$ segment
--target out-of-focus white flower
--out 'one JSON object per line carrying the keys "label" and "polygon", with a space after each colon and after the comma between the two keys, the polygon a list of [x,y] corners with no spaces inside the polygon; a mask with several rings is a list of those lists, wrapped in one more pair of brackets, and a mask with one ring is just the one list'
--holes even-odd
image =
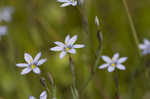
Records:
{"label": "out-of-focus white flower", "polygon": [[144,39],[144,44],[139,44],[139,47],[142,51],[142,55],[150,54],[150,41],[146,39]]}
{"label": "out-of-focus white flower", "polygon": [[97,26],[101,25],[99,24],[99,20],[97,16],[95,16],[95,22],[96,26]]}
{"label": "out-of-focus white flower", "polygon": [[59,2],[64,3],[59,7],[64,7],[72,5],[72,6],[76,6],[77,5],[77,1],[75,0],[56,0]]}
{"label": "out-of-focus white flower", "polygon": [[[47,99],[47,95],[46,91],[43,91],[40,95],[40,99]],[[29,96],[29,99],[37,99],[33,96]]]}
{"label": "out-of-focus white flower", "polygon": [[0,40],[2,35],[3,36],[6,35],[7,29],[7,27],[5,26],[0,26]]}
{"label": "out-of-focus white flower", "polygon": [[46,59],[40,59],[41,55],[41,52],[40,52],[35,56],[34,60],[31,55],[27,53],[24,54],[24,58],[27,63],[20,63],[15,65],[18,67],[24,67],[26,68],[22,70],[21,75],[23,75],[27,74],[31,71],[33,70],[34,73],[39,74],[40,74],[40,71],[39,66],[46,62],[48,60]]}
{"label": "out-of-focus white flower", "polygon": [[57,46],[49,49],[52,51],[62,51],[60,55],[61,60],[67,53],[75,54],[76,52],[75,48],[82,48],[86,46],[82,44],[73,44],[75,43],[77,39],[77,35],[76,35],[71,38],[70,39],[70,35],[67,35],[65,39],[65,43],[63,43],[58,41],[54,42]]}
{"label": "out-of-focus white flower", "polygon": [[108,72],[112,72],[116,69],[114,68],[117,68],[121,70],[125,70],[126,69],[124,65],[121,64],[124,63],[127,59],[127,57],[125,57],[119,58],[119,53],[118,53],[114,54],[114,55],[112,59],[107,56],[102,56],[102,58],[106,63],[100,66],[99,65],[99,69],[101,69],[108,68]]}
{"label": "out-of-focus white flower", "polygon": [[4,21],[8,22],[11,21],[12,15],[13,11],[14,13],[14,8],[9,6],[10,7],[1,8],[0,11],[0,21],[4,20]]}

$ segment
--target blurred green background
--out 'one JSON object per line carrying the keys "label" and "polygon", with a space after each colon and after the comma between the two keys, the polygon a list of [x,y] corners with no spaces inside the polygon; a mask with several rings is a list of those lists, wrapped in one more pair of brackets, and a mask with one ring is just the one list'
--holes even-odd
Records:
{"label": "blurred green background", "polygon": [[[56,0],[0,0],[0,7],[10,6],[14,7],[14,12],[12,15],[12,20],[9,22],[0,22],[0,25],[8,25],[8,31],[7,35],[2,37],[2,40],[0,40],[0,99],[28,99],[29,94],[39,98],[40,93],[45,89],[41,85],[39,80],[39,76],[32,73],[24,76],[20,75],[22,68],[16,68],[15,64],[18,63],[24,62],[24,53],[26,52],[30,53],[34,57],[38,52],[42,51],[42,57],[45,58],[45,56],[48,60],[45,64],[41,66],[42,76],[46,76],[48,71],[51,73],[55,81],[57,88],[57,99],[72,99],[71,87],[72,81],[71,73],[70,71],[68,57],[65,57],[63,60],[59,59],[59,53],[49,51],[49,48],[56,46],[52,43],[55,41],[64,41],[66,35],[69,34],[72,36],[76,34],[78,35],[78,39],[77,43],[85,44],[87,46],[85,48],[77,50],[77,54],[73,55],[72,56],[75,69],[77,89],[81,89],[86,82],[90,74],[90,70],[93,65],[94,67],[95,58],[89,54],[89,47],[90,45],[86,36],[87,35],[82,24],[82,18],[79,11],[74,7],[71,6],[63,8],[59,7],[61,3],[56,2]],[[84,12],[86,15],[88,20],[90,33],[91,33],[91,44],[94,51],[96,51],[98,44],[96,33],[96,25],[94,24],[94,20],[95,16],[98,16],[100,20],[100,27],[103,32],[103,50],[101,54],[111,56],[118,51],[122,56],[127,56],[128,58],[127,62],[125,63],[126,71],[121,71],[117,72],[119,81],[121,99],[150,99],[150,72],[149,64],[150,56],[140,57],[138,53],[129,23],[127,15],[125,9],[123,5],[122,0],[84,0]],[[79,91],[80,99],[115,99],[115,92],[114,73],[108,73],[106,69],[102,70],[97,69],[95,74],[92,80],[84,91],[85,92]],[[142,44],[144,38],[150,39],[150,0],[127,0],[128,5],[138,34],[137,33],[139,40]],[[101,59],[99,65],[104,63]],[[138,69],[139,72],[134,73]]]}

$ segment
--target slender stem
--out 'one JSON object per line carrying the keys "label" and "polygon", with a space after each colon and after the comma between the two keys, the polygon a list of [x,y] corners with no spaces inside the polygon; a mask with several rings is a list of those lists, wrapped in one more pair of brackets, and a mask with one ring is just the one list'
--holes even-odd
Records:
{"label": "slender stem", "polygon": [[71,55],[69,53],[69,64],[72,75],[72,84],[73,88],[76,88],[75,77],[75,73],[73,63]]}
{"label": "slender stem", "polygon": [[118,76],[116,72],[115,71],[114,82],[115,80],[116,92],[115,93],[116,99],[120,99],[120,90],[119,85]]}
{"label": "slender stem", "polygon": [[86,88],[92,79],[95,73],[97,67],[99,63],[102,51],[102,34],[100,30],[97,30],[97,35],[99,43],[99,46],[97,51],[96,58],[93,68],[91,69],[91,73],[87,81],[84,86],[81,90],[87,89]]}
{"label": "slender stem", "polygon": [[128,16],[128,18],[132,32],[133,36],[135,40],[136,45],[138,49],[139,55],[141,55],[140,50],[138,46],[139,46],[139,42],[136,29],[135,30],[135,26],[132,18],[127,4],[126,0],[122,0],[123,2],[123,4],[125,8],[126,12]]}

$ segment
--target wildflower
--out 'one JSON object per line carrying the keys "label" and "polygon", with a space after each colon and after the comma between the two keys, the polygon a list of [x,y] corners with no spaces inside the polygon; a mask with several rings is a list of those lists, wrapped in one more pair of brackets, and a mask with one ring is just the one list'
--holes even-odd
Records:
{"label": "wildflower", "polygon": [[1,40],[1,36],[5,35],[7,31],[7,27],[5,26],[0,26],[0,38]]}
{"label": "wildflower", "polygon": [[0,21],[5,20],[3,21],[9,22],[11,20],[12,14],[14,11],[13,7],[4,7],[6,8],[1,8],[0,11]]}
{"label": "wildflower", "polygon": [[150,53],[150,41],[146,39],[144,39],[144,44],[139,44],[139,48],[142,50],[142,54],[145,55]]}
{"label": "wildflower", "polygon": [[65,43],[60,42],[58,41],[54,42],[57,46],[49,49],[52,51],[62,51],[60,55],[61,60],[67,53],[75,54],[76,52],[75,48],[81,48],[86,47],[82,44],[73,44],[75,43],[77,39],[77,35],[76,35],[71,38],[70,39],[70,35],[67,35],[65,39]]}
{"label": "wildflower", "polygon": [[97,27],[100,25],[99,22],[99,20],[97,16],[95,16],[95,23]]}
{"label": "wildflower", "polygon": [[22,70],[21,75],[24,75],[28,73],[33,70],[34,73],[39,74],[40,74],[40,71],[39,66],[46,62],[48,60],[46,59],[40,59],[41,55],[41,52],[40,52],[35,56],[34,60],[31,55],[27,53],[24,54],[24,58],[27,63],[20,63],[15,65],[18,67],[24,67],[26,68]]}
{"label": "wildflower", "polygon": [[102,56],[102,58],[106,63],[100,66],[99,65],[99,69],[102,69],[107,67],[108,68],[108,72],[112,72],[116,69],[114,68],[117,68],[121,70],[125,70],[126,69],[124,65],[121,64],[124,63],[127,59],[127,57],[125,57],[119,58],[119,53],[117,53],[115,54],[114,55],[112,59],[107,56]]}
{"label": "wildflower", "polygon": [[[47,99],[47,95],[46,91],[43,91],[40,95],[40,99]],[[29,99],[37,99],[33,96],[29,96]]]}
{"label": "wildflower", "polygon": [[77,5],[77,1],[75,0],[56,0],[59,2],[64,3],[59,7],[65,7],[70,5],[75,6]]}

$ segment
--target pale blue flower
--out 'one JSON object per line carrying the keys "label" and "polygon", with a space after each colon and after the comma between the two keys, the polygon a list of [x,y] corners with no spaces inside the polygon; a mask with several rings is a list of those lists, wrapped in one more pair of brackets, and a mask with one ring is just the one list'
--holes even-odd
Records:
{"label": "pale blue flower", "polygon": [[24,58],[27,63],[19,63],[15,65],[18,67],[22,67],[26,68],[22,70],[21,75],[24,75],[29,73],[29,72],[33,70],[34,73],[39,74],[40,74],[40,71],[39,66],[46,62],[48,60],[46,59],[40,59],[41,55],[41,52],[40,52],[35,56],[34,60],[31,55],[27,53],[24,54]]}
{"label": "pale blue flower", "polygon": [[9,6],[8,7],[2,8],[0,10],[0,21],[2,21],[2,20],[7,22],[11,21],[12,15],[13,11],[14,13],[14,8]]}
{"label": "pale blue flower", "polygon": [[142,51],[142,55],[145,55],[150,54],[150,41],[148,39],[144,39],[144,44],[139,44],[139,47]]}
{"label": "pale blue flower", "polygon": [[101,65],[100,67],[99,65],[99,69],[101,69],[108,68],[108,72],[113,72],[115,69],[116,68],[120,70],[125,70],[126,69],[124,65],[121,64],[124,63],[127,59],[127,57],[123,57],[119,58],[119,53],[118,53],[114,54],[114,55],[112,59],[107,56],[102,56],[102,58],[106,63]]}
{"label": "pale blue flower", "polygon": [[70,39],[70,35],[67,35],[65,39],[65,43],[60,42],[58,41],[54,42],[57,46],[49,49],[52,51],[61,51],[60,57],[61,59],[68,53],[75,54],[76,52],[75,48],[82,48],[86,46],[82,44],[73,44],[75,43],[77,39],[77,35],[76,35],[71,38]]}

